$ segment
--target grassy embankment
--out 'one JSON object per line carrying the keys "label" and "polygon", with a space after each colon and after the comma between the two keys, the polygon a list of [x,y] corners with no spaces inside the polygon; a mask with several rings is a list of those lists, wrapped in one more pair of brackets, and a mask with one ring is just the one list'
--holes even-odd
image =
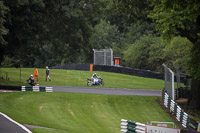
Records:
{"label": "grassy embankment", "polygon": [[[157,97],[133,96],[101,95],[93,94],[63,93],[55,92],[51,93],[39,92],[17,92],[15,93],[0,93],[0,111],[6,114],[15,120],[23,124],[36,125],[55,129],[56,130],[40,129],[31,129],[35,133],[101,133],[120,132],[120,120],[122,118],[144,123],[148,121],[172,121],[169,117],[156,101]],[[97,72],[105,81],[105,87],[109,88],[154,89],[161,89],[164,83],[163,81],[154,79],[144,78],[121,74],[101,72]],[[83,71],[61,70],[51,70],[51,75],[52,81],[48,82],[44,81],[45,77],[45,69],[39,69],[39,84],[43,85],[76,86],[86,87],[86,79],[91,76],[94,72]],[[23,68],[22,71],[21,82],[19,82],[19,69],[11,68],[1,68],[1,78],[3,75],[5,79],[5,73],[8,72],[9,81],[0,79],[0,85],[27,85],[25,81],[33,71],[33,68]]]}
{"label": "grassy embankment", "polygon": [[[109,88],[120,88],[139,89],[162,89],[164,85],[164,81],[162,80],[146,78],[128,75],[122,74],[103,72],[96,72],[98,76],[100,76],[103,78],[105,85],[104,87]],[[45,69],[38,69],[39,73],[39,80],[37,83],[41,85],[58,86],[72,86],[87,87],[86,82],[87,84],[87,78],[90,78],[94,72],[86,71],[65,70],[60,70],[54,69],[50,70],[50,76],[52,80],[51,82],[46,82],[45,79]],[[25,81],[29,78],[30,74],[33,74],[33,68],[22,68],[21,71],[21,83],[20,80],[20,69],[12,68],[0,68],[0,77],[4,77],[4,79],[6,78],[6,71],[8,74],[9,80],[5,80],[0,80],[0,85],[28,85]]]}
{"label": "grassy embankment", "polygon": [[172,121],[168,115],[159,105],[156,100],[159,97],[131,96],[105,95],[91,94],[67,93],[63,93],[55,92],[51,93],[39,92],[17,92],[13,93],[0,93],[0,111],[6,114],[15,120],[23,124],[35,125],[39,126],[48,127],[56,130],[42,129],[32,129],[33,133],[109,133],[120,132],[120,121],[122,118],[144,123],[148,121]]}

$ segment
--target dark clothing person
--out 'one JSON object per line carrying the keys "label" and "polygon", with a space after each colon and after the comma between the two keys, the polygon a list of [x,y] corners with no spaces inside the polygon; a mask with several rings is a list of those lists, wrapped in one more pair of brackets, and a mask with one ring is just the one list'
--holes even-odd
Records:
{"label": "dark clothing person", "polygon": [[46,70],[46,76],[45,80],[46,82],[48,77],[49,81],[51,81],[50,76],[50,68],[49,70],[47,65]]}
{"label": "dark clothing person", "polygon": [[32,74],[27,81],[30,85],[35,86],[36,84],[34,80],[34,78]]}

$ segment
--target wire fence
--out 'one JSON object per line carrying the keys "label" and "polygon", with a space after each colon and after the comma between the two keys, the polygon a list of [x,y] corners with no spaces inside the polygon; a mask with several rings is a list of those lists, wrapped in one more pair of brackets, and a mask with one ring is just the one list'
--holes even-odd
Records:
{"label": "wire fence", "polygon": [[107,65],[112,66],[113,64],[113,50],[111,49],[100,49],[102,50],[93,49],[94,53],[94,63],[92,64],[97,65]]}
{"label": "wire fence", "polygon": [[174,94],[174,72],[164,64],[162,64],[164,68],[164,75],[165,85],[165,89],[171,98],[174,100],[175,97],[174,96],[175,92]]}

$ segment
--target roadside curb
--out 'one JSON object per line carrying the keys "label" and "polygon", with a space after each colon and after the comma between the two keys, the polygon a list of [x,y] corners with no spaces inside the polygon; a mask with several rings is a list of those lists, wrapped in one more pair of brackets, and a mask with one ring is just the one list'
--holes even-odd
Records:
{"label": "roadside curb", "polygon": [[0,111],[0,115],[1,115],[13,123],[20,127],[25,131],[28,133],[32,133],[30,130],[21,124],[17,122],[5,114],[1,112]]}

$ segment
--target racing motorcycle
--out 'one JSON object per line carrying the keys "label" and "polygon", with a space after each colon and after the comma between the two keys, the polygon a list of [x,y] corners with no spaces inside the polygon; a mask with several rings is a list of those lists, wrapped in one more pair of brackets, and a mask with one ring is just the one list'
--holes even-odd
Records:
{"label": "racing motorcycle", "polygon": [[87,80],[87,85],[90,86],[96,86],[101,85],[99,86],[104,86],[104,83],[102,78],[100,77],[99,77],[95,79],[89,78]]}

